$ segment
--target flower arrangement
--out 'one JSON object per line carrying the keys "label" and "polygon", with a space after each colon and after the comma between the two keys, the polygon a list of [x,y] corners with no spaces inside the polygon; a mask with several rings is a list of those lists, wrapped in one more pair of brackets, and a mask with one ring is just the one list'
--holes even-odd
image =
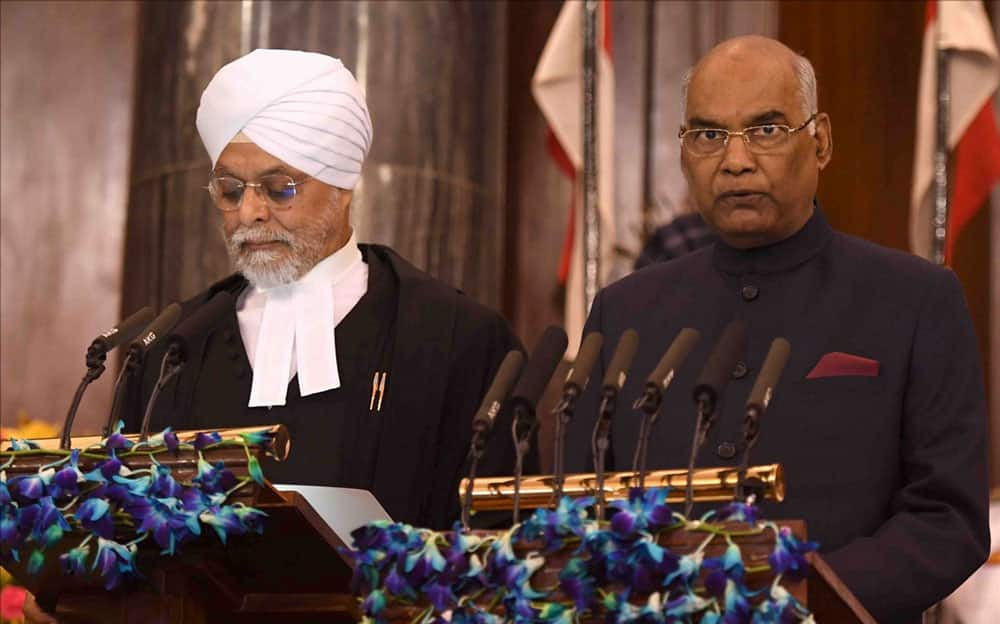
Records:
{"label": "flower arrangement", "polygon": [[[423,623],[572,622],[602,613],[606,622],[649,622],[756,623],[813,621],[807,609],[781,585],[781,580],[799,581],[809,573],[805,553],[817,549],[814,542],[799,542],[788,528],[759,520],[756,506],[734,502],[693,522],[668,508],[665,489],[633,490],[628,500],[608,504],[615,512],[608,522],[597,522],[588,511],[594,499],[562,499],[554,510],[539,509],[523,523],[497,535],[482,536],[462,531],[458,526],[448,534],[397,523],[375,522],[354,531],[352,556],[356,563],[352,589],[361,601],[366,622],[385,622],[391,606],[417,606],[419,595],[427,599],[414,621]],[[772,531],[776,541],[766,566],[746,568],[735,536]],[[678,554],[661,544],[660,534],[682,528],[707,535],[692,553]],[[569,553],[555,583],[543,588],[532,576],[545,565],[546,557],[559,552]],[[775,577],[766,587],[752,591],[746,584],[748,574],[768,571]],[[727,545],[721,557],[706,557],[706,546],[720,536]],[[749,529],[731,529],[733,522],[749,523]]]}
{"label": "flower arrangement", "polygon": [[[270,445],[272,435],[267,431],[244,433],[226,440],[217,433],[200,433],[190,442],[181,442],[170,428],[144,442],[134,443],[121,434],[122,422],[110,435],[91,448],[67,450],[42,450],[31,440],[11,439],[11,447],[2,453],[0,469],[0,558],[25,565],[28,574],[38,574],[50,553],[67,537],[81,538],[76,544],[58,556],[61,568],[67,574],[99,573],[107,590],[116,587],[123,578],[138,574],[134,559],[138,544],[149,539],[161,548],[161,554],[173,555],[181,544],[201,535],[204,527],[210,527],[224,544],[228,536],[262,531],[263,512],[239,502],[229,502],[232,495],[252,482],[263,484],[263,477],[257,457],[249,447]],[[247,458],[247,477],[239,478],[221,462],[209,463],[202,453],[222,447],[243,447]],[[170,467],[156,460],[164,454],[189,451],[197,455],[197,472],[187,480],[173,474]],[[16,461],[57,456],[57,460],[39,465],[37,471],[6,476]],[[128,468],[129,461],[146,457],[148,468]]]}

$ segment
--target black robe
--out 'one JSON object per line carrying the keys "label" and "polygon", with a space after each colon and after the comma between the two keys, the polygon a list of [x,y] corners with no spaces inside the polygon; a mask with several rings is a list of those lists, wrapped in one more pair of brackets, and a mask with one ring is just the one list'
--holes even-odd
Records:
{"label": "black robe", "polygon": [[[764,505],[766,518],[805,518],[810,538],[819,540],[825,558],[879,621],[914,621],[923,609],[952,592],[988,555],[987,423],[982,371],[975,336],[960,284],[952,272],[918,258],[833,231],[817,208],[809,222],[793,237],[768,247],[741,251],[719,243],[677,259],[643,269],[604,289],[596,298],[586,328],[605,333],[602,368],[624,329],[635,328],[641,341],[613,426],[613,467],[629,470],[640,419],[626,407],[639,395],[645,378],[682,327],[699,329],[703,336],[666,392],[662,411],[651,441],[648,468],[686,467],[695,419],[692,389],[709,351],[730,319],[742,319],[747,325],[748,344],[721,399],[717,420],[698,458],[698,466],[735,466],[739,460],[743,406],[773,338],[783,336],[791,342],[791,355],[762,424],[750,464],[784,463],[788,496],[783,504]],[[567,464],[577,471],[589,467],[590,439],[599,400],[594,383],[582,397],[569,433]],[[876,376],[833,376],[806,378],[822,356],[837,351],[878,361]]]}
{"label": "black robe", "polygon": [[[458,515],[457,485],[462,474],[471,435],[471,419],[505,353],[521,346],[503,318],[465,295],[423,273],[385,246],[359,245],[370,270],[368,291],[337,327],[337,352],[342,387],[306,397],[299,396],[297,377],[290,382],[285,407],[247,408],[252,374],[238,326],[235,308],[195,346],[179,380],[169,384],[155,406],[151,432],[171,425],[175,430],[224,428],[279,423],[287,424],[293,444],[286,463],[265,462],[264,474],[272,482],[354,487],[370,490],[395,520],[433,528],[448,528]],[[509,474],[513,463],[513,444],[504,431],[510,431],[510,414],[500,414],[479,474]],[[147,357],[140,396],[131,400],[126,429],[138,430],[142,412],[157,377],[163,346]],[[221,289],[237,295],[248,283],[237,273],[182,304],[185,317]],[[384,392],[373,389],[385,374]],[[529,466],[536,470],[537,458],[532,457]]]}

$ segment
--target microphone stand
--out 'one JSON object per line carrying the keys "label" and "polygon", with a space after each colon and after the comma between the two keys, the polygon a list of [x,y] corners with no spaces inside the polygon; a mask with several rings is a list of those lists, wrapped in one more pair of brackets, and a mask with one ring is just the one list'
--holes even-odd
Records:
{"label": "microphone stand", "polygon": [[66,416],[60,442],[60,449],[67,450],[71,447],[71,433],[76,414],[84,392],[89,385],[103,374],[106,368],[105,366],[107,351],[93,345],[87,349],[86,358],[87,370],[76,390],[69,409]]}
{"label": "microphone stand", "polygon": [[565,391],[563,397],[552,412],[555,416],[555,438],[554,442],[553,483],[554,501],[557,506],[562,496],[565,478],[564,457],[565,442],[564,440],[567,426],[574,416],[574,403],[581,392],[574,386],[570,386]]}
{"label": "microphone stand", "polygon": [[529,408],[518,404],[515,408],[515,415],[512,427],[512,433],[516,451],[514,478],[513,509],[513,524],[517,525],[519,521],[520,509],[520,488],[523,472],[523,461],[525,456],[530,448],[530,437],[537,425],[534,417]]}
{"label": "microphone stand", "polygon": [[749,462],[750,451],[757,441],[759,434],[759,419],[762,412],[759,408],[752,406],[746,410],[743,425],[744,445],[742,457],[738,470],[737,484],[734,493],[734,500],[746,500],[753,496],[752,502],[760,497],[763,490],[763,484],[757,478],[747,479],[746,474]]}
{"label": "microphone stand", "polygon": [[470,522],[472,507],[472,499],[473,485],[476,477],[478,464],[484,454],[485,444],[484,436],[482,430],[478,429],[474,431],[468,455],[469,468],[467,485],[463,495],[461,517],[463,529],[467,532],[470,528]]}
{"label": "microphone stand", "polygon": [[684,516],[689,517],[693,503],[693,473],[697,455],[705,440],[713,422],[714,406],[709,396],[704,392],[697,399],[697,417],[687,471],[687,478],[685,498]]}
{"label": "microphone stand", "polygon": [[634,402],[633,409],[642,411],[638,441],[633,458],[632,471],[639,475],[639,490],[645,490],[646,463],[648,448],[648,442],[651,435],[652,428],[657,419],[662,401],[662,393],[652,386],[647,386],[642,396]]}
{"label": "microphone stand", "polygon": [[610,436],[611,424],[616,405],[617,390],[606,388],[603,393],[598,419],[593,432],[592,441],[592,452],[596,478],[595,489],[595,504],[596,518],[599,520],[603,518],[606,503],[604,490],[606,453],[610,445]]}
{"label": "microphone stand", "polygon": [[161,363],[159,376],[147,404],[141,426],[139,439],[141,443],[147,440],[149,436],[149,427],[153,410],[161,392],[168,382],[180,372],[184,365],[181,348],[177,343],[171,343]]}

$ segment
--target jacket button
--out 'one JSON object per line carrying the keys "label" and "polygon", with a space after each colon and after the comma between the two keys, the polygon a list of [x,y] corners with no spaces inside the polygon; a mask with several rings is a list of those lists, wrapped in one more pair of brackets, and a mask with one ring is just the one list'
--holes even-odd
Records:
{"label": "jacket button", "polygon": [[745,377],[748,373],[749,369],[745,362],[741,361],[738,361],[735,366],[733,372],[732,370],[731,377],[734,379],[741,379]]}
{"label": "jacket button", "polygon": [[755,300],[759,295],[759,290],[756,286],[750,285],[746,285],[741,290],[741,295],[744,300],[749,302]]}
{"label": "jacket button", "polygon": [[734,444],[730,442],[724,442],[719,444],[717,448],[717,454],[721,459],[728,460],[733,458],[736,454],[736,448]]}

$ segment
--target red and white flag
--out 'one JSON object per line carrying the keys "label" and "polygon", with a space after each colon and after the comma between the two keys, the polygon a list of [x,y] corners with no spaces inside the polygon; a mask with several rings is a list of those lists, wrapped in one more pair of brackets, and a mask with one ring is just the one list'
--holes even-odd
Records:
{"label": "red and white flag", "polygon": [[[567,357],[573,359],[587,314],[584,292],[583,257],[583,215],[581,193],[583,158],[583,27],[584,5],[580,0],[567,0],[563,5],[542,54],[532,80],[532,93],[549,126],[548,147],[557,165],[571,180],[574,186],[560,267],[559,280],[566,285],[565,326],[571,345]],[[599,6],[597,70],[597,138],[598,202],[601,238],[600,262],[602,286],[614,260],[613,251],[616,236],[613,204],[614,192],[614,79],[611,52],[611,6],[607,0],[601,0]]]}
{"label": "red and white flag", "polygon": [[950,182],[949,226],[945,246],[945,260],[950,263],[958,235],[988,198],[992,187],[1000,177],[1000,141],[994,116],[993,97],[1000,83],[1000,59],[991,25],[980,0],[946,1],[928,0],[918,98],[915,156],[910,217],[911,250],[915,253],[929,259],[932,250],[934,208],[932,186],[935,145],[937,100],[936,88],[937,68],[936,54],[939,49],[950,50],[948,85],[950,100],[948,147],[953,150],[953,173]]}

